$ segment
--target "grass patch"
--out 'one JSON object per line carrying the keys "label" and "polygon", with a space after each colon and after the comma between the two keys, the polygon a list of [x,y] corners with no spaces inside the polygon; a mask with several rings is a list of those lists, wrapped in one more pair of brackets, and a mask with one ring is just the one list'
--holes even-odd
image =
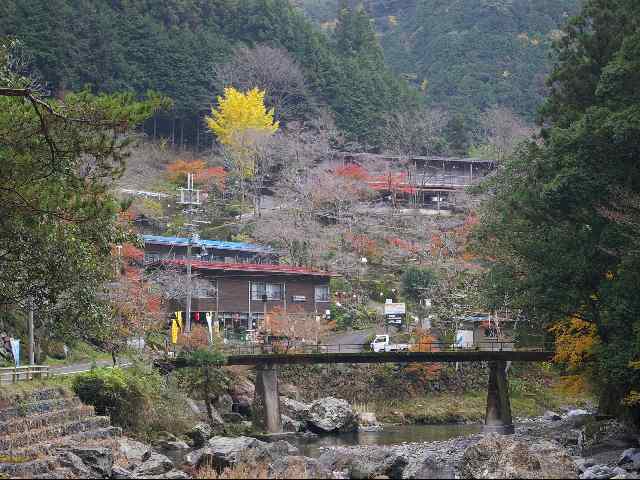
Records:
{"label": "grass patch", "polygon": [[[486,390],[479,390],[463,393],[445,393],[431,394],[404,400],[391,400],[360,405],[356,406],[358,411],[374,411],[379,421],[386,423],[415,424],[437,424],[481,422],[484,420],[486,405]],[[554,410],[567,405],[582,407],[586,406],[593,400],[587,395],[568,395],[562,391],[557,383],[544,387],[533,389],[519,389],[517,384],[511,383],[511,405],[513,417],[530,417],[541,416],[545,410]]]}
{"label": "grass patch", "polygon": [[96,347],[85,342],[80,342],[72,347],[69,353],[68,357],[63,359],[58,358],[46,357],[42,363],[51,366],[61,366],[78,363],[83,363],[94,362],[100,360],[112,360],[111,354],[97,349]]}
{"label": "grass patch", "polygon": [[7,400],[13,400],[21,397],[25,397],[34,392],[40,390],[55,388],[59,389],[64,396],[73,396],[71,385],[72,376],[60,376],[44,379],[36,379],[29,381],[25,381],[9,384],[3,384],[0,390],[0,399]]}
{"label": "grass patch", "polygon": [[6,455],[0,454],[0,463],[5,463],[16,464],[25,463],[30,461],[34,458],[23,456]]}

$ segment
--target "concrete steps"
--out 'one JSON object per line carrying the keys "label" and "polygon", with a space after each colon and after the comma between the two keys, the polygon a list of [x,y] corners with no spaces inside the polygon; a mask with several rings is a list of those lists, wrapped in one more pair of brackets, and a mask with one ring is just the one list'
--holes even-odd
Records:
{"label": "concrete steps", "polygon": [[55,410],[24,417],[15,417],[4,422],[0,422],[0,436],[5,435],[29,431],[45,427],[45,426],[63,423],[74,420],[79,420],[86,417],[94,416],[95,412],[93,407],[84,405],[79,402],[76,404],[72,404],[61,410]]}
{"label": "concrete steps", "polygon": [[52,474],[60,473],[56,458],[56,452],[62,447],[81,444],[86,441],[103,439],[121,435],[121,429],[110,426],[110,419],[105,416],[97,416],[93,407],[82,404],[79,399],[66,391],[54,388],[40,390],[0,400],[0,478],[24,478],[43,477],[52,478]]}
{"label": "concrete steps", "polygon": [[110,421],[109,417],[99,416],[93,416],[61,424],[55,424],[17,434],[0,435],[0,451],[11,451],[15,448],[23,447],[32,443],[38,443],[47,441],[55,438],[106,427],[110,426]]}

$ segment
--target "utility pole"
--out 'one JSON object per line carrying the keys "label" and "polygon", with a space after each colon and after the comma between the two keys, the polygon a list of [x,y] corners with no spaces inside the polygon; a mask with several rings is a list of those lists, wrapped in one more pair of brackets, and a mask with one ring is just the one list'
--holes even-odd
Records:
{"label": "utility pole", "polygon": [[193,215],[197,206],[201,205],[200,196],[200,190],[194,189],[194,174],[188,172],[187,177],[187,188],[180,188],[180,199],[179,204],[186,205],[186,212],[190,221],[187,225],[189,232],[189,238],[187,246],[186,264],[187,274],[186,297],[186,307],[185,329],[188,334],[191,330],[192,289],[192,244],[197,243],[198,237],[195,228],[195,224],[193,220]]}
{"label": "utility pole", "polygon": [[34,303],[33,298],[30,297],[28,301],[29,302],[28,323],[28,341],[29,365],[35,365],[35,356],[34,333]]}

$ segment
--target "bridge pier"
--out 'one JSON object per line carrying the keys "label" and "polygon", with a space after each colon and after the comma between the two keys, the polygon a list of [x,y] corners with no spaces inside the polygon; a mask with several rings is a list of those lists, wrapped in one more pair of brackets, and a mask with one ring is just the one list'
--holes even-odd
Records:
{"label": "bridge pier", "polygon": [[506,365],[506,361],[489,361],[489,376],[487,400],[485,423],[483,427],[483,433],[496,433],[505,435],[514,433],[514,428],[512,420],[508,380],[507,381]]}
{"label": "bridge pier", "polygon": [[277,433],[282,431],[282,425],[280,412],[279,393],[277,371],[277,365],[273,364],[261,364],[256,366],[256,376],[254,400],[253,410],[254,424],[258,429],[269,433]]}

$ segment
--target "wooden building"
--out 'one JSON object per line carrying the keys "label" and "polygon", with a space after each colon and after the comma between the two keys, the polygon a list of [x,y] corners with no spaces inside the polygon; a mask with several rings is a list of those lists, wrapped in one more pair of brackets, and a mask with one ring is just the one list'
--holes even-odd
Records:
{"label": "wooden building", "polygon": [[[216,328],[227,337],[238,336],[254,339],[265,330],[271,314],[276,311],[291,315],[303,314],[314,319],[325,314],[330,304],[329,282],[332,275],[323,271],[273,263],[263,263],[268,259],[277,259],[277,255],[270,248],[257,245],[200,240],[206,247],[205,252],[196,257],[193,253],[198,247],[192,247],[191,271],[211,287],[201,291],[195,290],[192,295],[191,314],[192,323],[205,325],[207,312],[211,314]],[[185,240],[172,237],[154,237],[149,239],[145,238],[145,261],[149,268],[168,267],[186,269],[187,264]],[[184,312],[186,299],[175,302],[175,309]]]}

